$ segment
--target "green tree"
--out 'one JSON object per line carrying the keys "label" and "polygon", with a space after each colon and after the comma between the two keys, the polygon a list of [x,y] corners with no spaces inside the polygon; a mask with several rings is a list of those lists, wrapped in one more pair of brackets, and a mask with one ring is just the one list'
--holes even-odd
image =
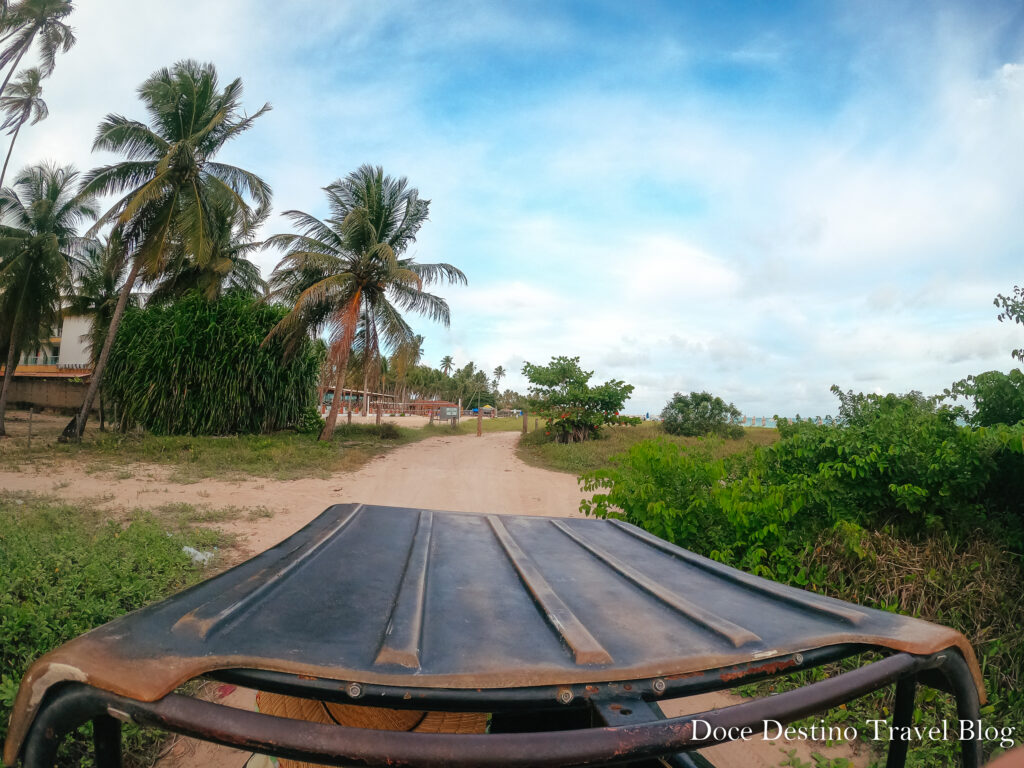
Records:
{"label": "green tree", "polygon": [[[91,320],[88,347],[90,359],[94,366],[105,340],[116,305],[125,279],[126,257],[118,231],[115,229],[109,237],[86,242],[83,249],[72,292],[67,298],[66,315],[87,317]],[[103,390],[99,393],[100,411],[100,429],[104,429],[105,414]],[[134,300],[130,297],[129,306],[134,305]]]}
{"label": "green tree", "polygon": [[[1024,287],[1014,286],[1012,295],[1008,296],[1000,294],[994,299],[994,304],[1002,310],[997,317],[999,321],[1009,320],[1020,325],[1024,325]],[[1012,351],[1012,358],[1024,361],[1024,348],[1019,348]]]}
{"label": "green tree", "polygon": [[743,428],[734,423],[742,414],[735,406],[708,392],[692,392],[688,395],[677,392],[666,405],[661,414],[662,425],[665,431],[673,435],[696,436],[714,434],[735,439],[743,436]]}
{"label": "green tree", "polygon": [[545,366],[524,363],[522,372],[531,383],[529,391],[536,404],[535,410],[546,418],[547,430],[555,441],[564,443],[585,441],[598,435],[602,426],[609,424],[628,423],[628,419],[619,415],[634,386],[613,379],[595,387],[588,384],[594,372],[583,371],[579,364],[579,357],[554,357]]}
{"label": "green tree", "polygon": [[[129,272],[111,320],[109,333],[99,356],[81,411],[66,427],[61,440],[80,440],[99,387],[119,322],[138,278],[152,282],[160,277],[178,249],[183,249],[199,268],[206,268],[216,254],[210,214],[218,199],[231,198],[247,223],[258,216],[270,206],[271,190],[263,180],[249,171],[213,160],[226,143],[250,128],[255,120],[271,108],[266,104],[248,117],[241,110],[242,82],[236,78],[221,90],[214,65],[187,60],[155,72],[138,89],[150,118],[149,125],[118,115],[109,115],[100,125],[92,149],[122,153],[126,160],[92,170],[86,177],[82,194],[119,195],[119,199],[98,221],[94,230],[107,223],[115,223],[131,255]],[[257,205],[253,211],[249,199]]]}
{"label": "green tree", "polygon": [[27,123],[35,124],[48,117],[48,108],[42,97],[41,81],[43,76],[39,68],[32,68],[21,73],[4,96],[0,97],[0,109],[6,117],[0,126],[0,130],[7,130],[12,139],[0,174],[0,187],[2,187],[12,152],[21,128]]}
{"label": "green tree", "polygon": [[454,363],[452,355],[445,355],[440,362],[440,370],[445,376],[449,376],[454,368]]}
{"label": "green tree", "polygon": [[12,188],[0,188],[0,326],[6,347],[6,362],[0,398],[0,437],[5,435],[4,417],[10,384],[21,352],[46,337],[59,322],[62,296],[70,286],[73,265],[83,244],[77,229],[85,219],[96,215],[93,195],[75,195],[78,174],[72,167],[41,164],[26,169],[19,174]]}
{"label": "green tree", "polygon": [[985,427],[1001,424],[1013,425],[1024,419],[1024,373],[1019,369],[1014,369],[1007,373],[996,371],[990,371],[968,377],[953,384],[950,389],[946,390],[943,396],[955,400],[959,397],[966,397],[974,407],[957,407],[956,411],[968,424],[978,427]]}
{"label": "green tree", "polygon": [[[266,242],[287,252],[271,277],[274,295],[292,304],[292,310],[272,332],[297,339],[311,332],[328,332],[330,361],[336,368],[335,393],[342,390],[357,330],[363,333],[363,363],[365,372],[382,345],[392,350],[411,340],[414,333],[401,314],[401,310],[414,311],[448,326],[450,314],[446,300],[423,290],[424,286],[443,280],[466,284],[465,274],[448,263],[419,264],[403,255],[428,217],[429,201],[421,199],[405,178],[396,179],[385,175],[382,168],[365,165],[325,188],[331,217],[325,222],[299,210],[285,212],[300,233],[275,235]],[[332,436],[342,398],[335,396],[320,439],[327,440]]]}
{"label": "green tree", "polygon": [[248,258],[264,245],[254,236],[271,212],[267,207],[253,215],[240,208],[232,197],[214,193],[211,197],[211,204],[208,214],[211,247],[209,256],[200,262],[183,244],[178,243],[171,249],[173,254],[161,277],[150,291],[149,303],[164,303],[180,298],[193,291],[198,291],[210,301],[229,291],[241,292],[249,296],[263,296],[267,290],[267,283],[263,280],[258,266]]}
{"label": "green tree", "polygon": [[494,369],[493,374],[494,389],[497,393],[501,380],[506,377],[506,372],[503,366],[499,365]]}
{"label": "green tree", "polygon": [[64,20],[75,10],[73,4],[67,0],[22,0],[6,8],[0,29],[0,69],[10,68],[0,87],[0,97],[4,94],[11,77],[23,57],[31,48],[35,39],[39,40],[39,68],[43,77],[47,77],[54,71],[57,53],[67,52],[74,46],[76,39],[73,30]]}

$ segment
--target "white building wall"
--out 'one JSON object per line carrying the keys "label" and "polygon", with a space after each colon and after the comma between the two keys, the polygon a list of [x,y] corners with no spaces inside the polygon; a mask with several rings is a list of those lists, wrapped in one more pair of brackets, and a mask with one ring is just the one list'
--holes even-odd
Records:
{"label": "white building wall", "polygon": [[66,316],[63,321],[63,325],[60,348],[59,364],[63,366],[89,365],[92,361],[88,349],[88,335],[91,331],[91,319],[87,317],[73,316]]}

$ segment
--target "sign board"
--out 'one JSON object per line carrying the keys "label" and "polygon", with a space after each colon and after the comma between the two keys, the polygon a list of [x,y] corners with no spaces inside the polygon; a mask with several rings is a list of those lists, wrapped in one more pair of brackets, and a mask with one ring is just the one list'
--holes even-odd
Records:
{"label": "sign board", "polygon": [[438,407],[437,418],[443,420],[455,419],[459,417],[459,409],[455,406]]}

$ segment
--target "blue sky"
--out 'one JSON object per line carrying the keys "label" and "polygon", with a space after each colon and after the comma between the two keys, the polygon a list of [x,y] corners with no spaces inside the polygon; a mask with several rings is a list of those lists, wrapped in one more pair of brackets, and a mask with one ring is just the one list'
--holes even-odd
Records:
{"label": "blue sky", "polygon": [[[13,165],[49,157],[87,169],[108,159],[89,152],[96,125],[108,111],[143,117],[134,90],[151,71],[185,57],[214,61],[224,80],[242,76],[250,111],[269,100],[275,108],[227,151],[224,158],[258,172],[274,187],[276,212],[292,208],[325,214],[321,187],[366,162],[407,177],[431,202],[431,216],[412,252],[422,261],[450,261],[468,273],[469,287],[443,290],[453,308],[451,329],[417,321],[432,365],[444,355],[511,372],[503,386],[524,389],[520,366],[560,354],[579,355],[597,379],[618,378],[637,385],[629,410],[656,413],[674,391],[709,389],[751,415],[835,413],[830,384],[860,391],[938,391],[969,373],[1012,367],[1009,350],[1022,344],[1024,330],[996,322],[992,298],[1024,280],[1024,3],[597,3],[479,3],[331,2],[83,0],[73,19],[80,41],[45,86],[52,116],[18,141]],[[278,257],[270,251],[257,259],[267,274]],[[288,231],[276,213],[266,233]]]}

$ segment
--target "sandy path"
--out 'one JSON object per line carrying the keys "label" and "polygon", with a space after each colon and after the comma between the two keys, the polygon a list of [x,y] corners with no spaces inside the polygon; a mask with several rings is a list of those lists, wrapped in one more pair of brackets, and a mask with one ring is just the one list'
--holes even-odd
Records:
{"label": "sandy path", "polygon": [[87,473],[72,463],[44,467],[37,471],[0,472],[0,489],[50,493],[69,499],[89,498],[104,506],[150,508],[176,502],[216,507],[266,507],[274,512],[274,517],[228,523],[221,527],[240,536],[240,548],[247,554],[263,551],[305,525],[331,504],[352,502],[506,514],[552,515],[576,515],[582,495],[574,477],[529,466],[515,456],[517,432],[492,432],[477,436],[440,436],[405,445],[374,459],[353,473],[337,473],[328,478],[278,481],[257,478],[241,481],[203,480],[190,484],[168,483],[166,468],[150,465],[131,465],[132,477],[120,479],[113,473]]}
{"label": "sandy path", "polygon": [[[97,503],[127,507],[152,507],[172,502],[243,507],[265,506],[275,511],[274,517],[227,522],[220,527],[239,535],[244,555],[264,551],[306,524],[332,503],[352,502],[506,514],[577,516],[582,496],[574,476],[527,466],[514,455],[519,432],[492,432],[479,436],[442,436],[403,446],[372,461],[354,473],[294,481],[251,480],[239,482],[208,480],[186,485],[165,482],[166,470],[158,467],[133,467],[133,477],[126,479],[87,474],[71,463],[34,472],[0,472],[0,488],[54,493],[67,498],[97,497]],[[784,750],[795,749],[804,762],[814,765],[810,752],[853,758],[855,766],[867,765],[867,755],[853,756],[849,748],[831,749],[802,742],[754,742],[727,744],[705,751],[719,768],[770,768],[787,759]],[[181,738],[170,747],[166,757],[158,763],[162,768],[243,768],[249,753]],[[665,710],[671,717],[735,704],[739,699],[726,693],[712,693],[665,705]],[[227,705],[248,709],[254,708],[254,692],[232,686],[212,685],[206,695]]]}

